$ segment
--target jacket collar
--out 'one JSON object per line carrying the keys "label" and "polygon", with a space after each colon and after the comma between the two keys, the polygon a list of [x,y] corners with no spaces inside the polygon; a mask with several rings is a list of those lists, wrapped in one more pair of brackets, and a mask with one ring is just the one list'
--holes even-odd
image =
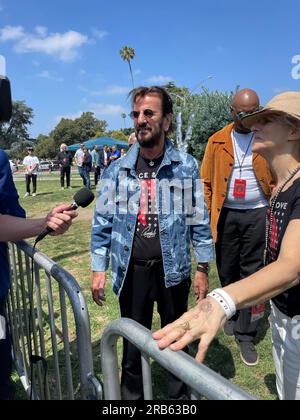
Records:
{"label": "jacket collar", "polygon": [[[230,124],[226,126],[221,130],[217,133],[213,140],[214,143],[217,143],[224,144],[224,149],[233,157],[234,157],[234,153],[232,141],[232,137],[231,135],[234,128],[234,123],[230,123]],[[253,161],[257,159],[256,158],[260,155],[257,153],[253,153]]]}
{"label": "jacket collar", "polygon": [[[140,147],[139,143],[137,141],[130,149],[130,150],[122,160],[120,163],[120,169],[131,169],[129,170],[135,169],[137,160],[139,155]],[[165,143],[165,152],[161,167],[169,165],[173,162],[178,162],[182,161],[179,150],[174,147],[170,139],[166,138]]]}

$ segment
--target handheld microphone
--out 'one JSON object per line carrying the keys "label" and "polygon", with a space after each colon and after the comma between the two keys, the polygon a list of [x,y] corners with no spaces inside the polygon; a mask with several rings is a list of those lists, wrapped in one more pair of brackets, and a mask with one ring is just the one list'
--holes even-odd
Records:
{"label": "handheld microphone", "polygon": [[[92,191],[86,188],[82,188],[78,192],[77,191],[73,197],[73,202],[70,207],[70,210],[75,210],[79,207],[85,208],[86,207],[90,204],[91,204],[95,197]],[[44,238],[50,233],[53,232],[53,229],[49,227],[46,227],[36,239],[35,244],[36,244]]]}

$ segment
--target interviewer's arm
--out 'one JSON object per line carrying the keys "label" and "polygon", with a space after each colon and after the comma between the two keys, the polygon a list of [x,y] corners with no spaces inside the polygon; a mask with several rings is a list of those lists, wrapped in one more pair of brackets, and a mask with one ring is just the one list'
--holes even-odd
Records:
{"label": "interviewer's arm", "polygon": [[0,241],[4,242],[9,241],[15,241],[37,236],[48,226],[54,230],[53,235],[57,235],[66,232],[71,225],[72,221],[78,214],[74,211],[67,211],[70,207],[66,205],[62,205],[53,209],[45,218],[37,219],[25,219],[8,215],[0,215]]}
{"label": "interviewer's arm", "polygon": [[0,215],[0,242],[15,241],[28,238],[34,236],[38,236],[43,230],[47,225],[46,218],[40,219],[24,219],[12,216],[6,215]]}

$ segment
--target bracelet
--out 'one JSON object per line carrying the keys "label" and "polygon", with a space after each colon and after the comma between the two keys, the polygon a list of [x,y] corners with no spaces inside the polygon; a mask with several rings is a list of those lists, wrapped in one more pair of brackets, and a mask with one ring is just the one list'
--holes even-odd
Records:
{"label": "bracelet", "polygon": [[198,263],[197,266],[196,271],[201,272],[207,274],[208,274],[209,270],[209,266],[208,263],[204,264],[202,263]]}
{"label": "bracelet", "polygon": [[197,267],[196,271],[199,272],[205,273],[207,276],[208,272],[208,268],[206,269],[207,268],[197,266]]}
{"label": "bracelet", "polygon": [[223,289],[219,288],[214,290],[210,293],[207,296],[212,298],[218,302],[222,307],[225,313],[227,320],[229,320],[235,315],[236,311],[236,306],[233,300],[228,293],[223,290]]}

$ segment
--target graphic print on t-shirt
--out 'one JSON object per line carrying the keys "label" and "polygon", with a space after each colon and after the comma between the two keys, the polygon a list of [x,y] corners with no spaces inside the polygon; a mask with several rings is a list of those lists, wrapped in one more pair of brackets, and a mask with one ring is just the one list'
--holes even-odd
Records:
{"label": "graphic print on t-shirt", "polygon": [[[156,200],[155,202],[156,194],[156,179],[150,178],[152,179],[144,179],[141,183],[141,191],[140,206],[138,218],[138,224],[137,231],[139,235],[145,238],[154,238],[157,236],[158,228],[158,221],[156,205]],[[157,175],[153,172],[152,175],[154,177]]]}
{"label": "graphic print on t-shirt", "polygon": [[[282,231],[285,214],[288,206],[288,202],[282,202],[278,201],[275,205],[272,224],[270,232],[269,245],[270,256],[272,261],[275,261],[277,258],[279,250],[279,240],[282,239]],[[268,221],[270,218],[270,208],[268,211]]]}
{"label": "graphic print on t-shirt", "polygon": [[141,186],[140,205],[138,215],[133,247],[133,258],[146,260],[151,259],[162,259],[159,233],[159,229],[158,212],[156,200],[157,184],[156,176],[163,158],[162,157],[153,161],[154,162],[144,159],[143,157],[139,156],[136,167],[137,176],[140,180]]}
{"label": "graphic print on t-shirt", "polygon": [[[267,261],[270,263],[277,260],[285,233],[289,223],[295,220],[300,220],[300,178],[297,178],[288,189],[280,193],[275,204],[272,227],[274,227],[270,233],[270,239],[268,249]],[[272,301],[282,313],[291,318],[300,315],[300,309],[299,305],[300,299],[300,284],[287,290],[273,298]],[[271,240],[273,231],[274,233],[273,239]]]}

